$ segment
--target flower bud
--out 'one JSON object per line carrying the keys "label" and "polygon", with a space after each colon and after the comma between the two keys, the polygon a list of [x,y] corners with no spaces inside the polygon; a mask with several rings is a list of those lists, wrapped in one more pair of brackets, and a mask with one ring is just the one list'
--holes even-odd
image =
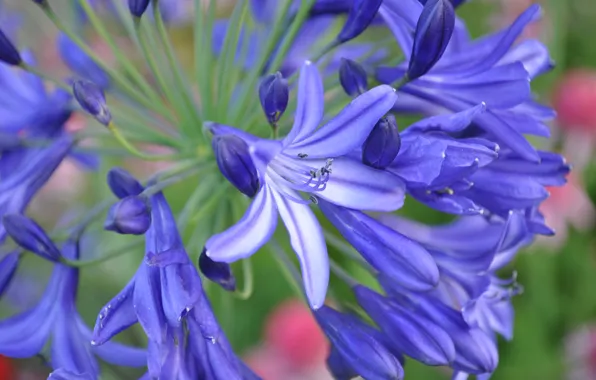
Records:
{"label": "flower bud", "polygon": [[334,348],[345,363],[359,375],[365,379],[402,379],[404,374],[402,366],[399,362],[382,343],[377,340],[364,329],[357,320],[326,306],[322,306],[314,312],[315,316],[321,327],[331,342]]}
{"label": "flower bud", "polygon": [[99,86],[91,82],[83,80],[75,80],[73,83],[73,92],[76,99],[82,108],[93,116],[102,124],[106,126],[110,124],[112,117],[108,107],[106,101],[103,91]]}
{"label": "flower bud", "polygon": [[22,59],[19,52],[11,41],[7,37],[1,29],[0,31],[0,61],[10,65],[17,66],[22,63]]}
{"label": "flower bud", "polygon": [[363,93],[368,89],[367,74],[363,67],[358,63],[350,59],[342,58],[341,60],[339,72],[339,77],[342,87],[347,94],[354,97]]}
{"label": "flower bud", "polygon": [[367,139],[364,143],[362,149],[362,160],[364,164],[379,169],[383,169],[389,166],[394,160],[400,151],[401,143],[401,139],[396,121],[394,115],[388,114],[379,121],[372,130]]}
{"label": "flower bud", "polygon": [[383,0],[354,0],[346,22],[344,26],[337,37],[337,42],[342,43],[351,40],[359,35],[370,25],[377,13],[379,8],[381,5]]}
{"label": "flower bud", "polygon": [[20,246],[50,261],[57,261],[61,258],[61,253],[42,228],[37,223],[23,215],[19,214],[8,214],[3,217],[3,224],[8,235]]}
{"label": "flower bud", "polygon": [[223,287],[225,290],[232,291],[236,290],[236,281],[229,264],[221,262],[212,261],[206,254],[206,249],[203,250],[199,258],[199,267],[201,271],[207,278]]}
{"label": "flower bud", "polygon": [[139,195],[144,189],[142,185],[127,171],[121,168],[116,167],[110,170],[107,175],[107,181],[112,193],[120,199],[122,199],[128,196],[132,196]]}
{"label": "flower bud", "polygon": [[240,191],[244,194],[250,197],[255,196],[260,187],[258,173],[249,152],[249,147],[240,137],[230,134],[218,135],[213,137],[212,144],[217,164],[223,176]]}
{"label": "flower bud", "polygon": [[122,199],[112,206],[109,211],[103,229],[123,234],[142,235],[147,231],[151,224],[151,217],[150,208],[146,199],[140,196],[129,196]]}
{"label": "flower bud", "polygon": [[428,0],[425,5],[417,24],[414,39],[411,57],[407,73],[408,78],[412,80],[424,75],[437,63],[442,56],[449,42],[453,32],[455,24],[455,14],[453,6],[449,0]]}
{"label": "flower bud", "polygon": [[150,0],[128,0],[128,4],[130,13],[134,16],[137,17],[141,17],[147,9],[149,4]]}
{"label": "flower bud", "polygon": [[266,76],[261,82],[259,88],[259,94],[261,105],[270,124],[275,125],[286,109],[289,97],[289,92],[287,80],[283,78],[281,73],[279,72]]}

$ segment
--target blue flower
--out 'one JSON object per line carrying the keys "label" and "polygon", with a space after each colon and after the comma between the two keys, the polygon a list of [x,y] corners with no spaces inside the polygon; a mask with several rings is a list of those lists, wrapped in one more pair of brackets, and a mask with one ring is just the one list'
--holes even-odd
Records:
{"label": "blue flower", "polygon": [[[61,368],[66,371],[89,374],[93,379],[99,376],[99,367],[95,355],[112,364],[130,366],[144,366],[146,354],[144,350],[123,346],[117,343],[111,343],[102,347],[94,347],[90,344],[91,332],[78,314],[75,303],[79,277],[79,269],[56,263],[48,284],[38,304],[29,310],[0,321],[0,353],[11,357],[28,358],[40,353],[47,341],[51,339],[51,366],[56,369]],[[62,248],[62,257],[76,261],[79,257],[79,240],[71,239],[66,242]]]}
{"label": "blue flower", "polygon": [[[532,39],[511,47],[526,25],[537,18],[540,8],[536,5],[529,8],[507,29],[474,41],[470,40],[464,27],[456,22],[453,38],[440,61],[424,76],[403,86],[400,90],[403,95],[403,108],[396,104],[397,108],[404,111],[432,114],[445,109],[454,112],[462,111],[482,101],[487,104],[487,111],[474,119],[474,124],[492,136],[501,146],[509,148],[524,159],[539,162],[539,156],[523,135],[530,134],[548,137],[549,131],[542,121],[553,117],[552,112],[532,102],[529,81],[552,66],[545,46]],[[403,77],[406,72],[413,44],[412,33],[423,6],[415,0],[396,1],[388,0],[383,3],[380,13],[396,38],[406,56],[406,63],[397,67],[380,67],[377,71],[377,78],[384,83],[390,83]]]}
{"label": "blue flower", "polygon": [[403,195],[402,181],[389,173],[370,168],[348,157],[341,157],[360,147],[376,123],[390,108],[395,101],[395,91],[387,86],[379,86],[363,94],[351,102],[340,114],[318,129],[323,117],[323,94],[322,81],[315,66],[308,61],[302,67],[298,89],[298,105],[292,129],[284,141],[264,140],[227,126],[212,125],[211,129],[215,136],[231,133],[243,138],[250,148],[252,158],[259,173],[261,187],[243,218],[229,229],[210,238],[206,243],[207,255],[215,261],[231,262],[250,256],[266,243],[274,231],[279,213],[290,235],[292,246],[298,257],[302,267],[305,289],[312,307],[316,309],[323,304],[328,282],[328,262],[325,242],[317,220],[307,204],[311,201],[301,199],[300,191],[348,208],[382,211],[389,211],[402,207]]}

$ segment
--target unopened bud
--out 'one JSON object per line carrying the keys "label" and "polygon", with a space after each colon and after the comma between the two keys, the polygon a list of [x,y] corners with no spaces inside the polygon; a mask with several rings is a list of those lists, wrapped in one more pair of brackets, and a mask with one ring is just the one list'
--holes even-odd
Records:
{"label": "unopened bud", "polygon": [[199,267],[202,273],[210,280],[222,286],[225,290],[232,291],[236,290],[236,281],[229,264],[221,262],[214,261],[207,256],[205,248],[199,258]]}
{"label": "unopened bud", "polygon": [[106,102],[105,96],[102,89],[94,83],[83,80],[75,80],[73,83],[73,91],[75,98],[82,108],[102,124],[106,126],[110,124],[112,117]]}
{"label": "unopened bud", "polygon": [[260,187],[258,173],[250,154],[248,145],[240,137],[230,134],[213,136],[212,144],[217,164],[223,176],[240,191],[250,197],[254,197],[257,193]]}
{"label": "unopened bud", "polygon": [[151,215],[150,208],[146,199],[140,196],[129,196],[114,204],[109,211],[104,226],[105,230],[113,231],[122,234],[142,235],[147,231],[151,224]]}
{"label": "unopened bud", "polygon": [[401,139],[396,121],[394,116],[390,114],[381,119],[374,127],[363,145],[362,152],[362,160],[364,164],[379,169],[383,169],[389,166],[394,160],[400,151],[401,145]]}
{"label": "unopened bud", "polygon": [[8,214],[3,217],[3,223],[7,233],[18,245],[50,261],[58,261],[61,255],[59,250],[41,227],[34,221],[21,214]]}
{"label": "unopened bud", "polygon": [[358,63],[350,59],[342,58],[341,60],[339,72],[339,77],[342,87],[347,94],[354,97],[363,93],[368,89],[367,74],[363,67]]}
{"label": "unopened bud", "polygon": [[147,9],[150,2],[150,0],[128,0],[128,4],[129,10],[132,15],[136,17],[140,17],[144,14]]}
{"label": "unopened bud", "polygon": [[20,54],[12,42],[11,42],[1,29],[0,31],[0,61],[10,65],[17,66],[22,63],[22,59]]}
{"label": "unopened bud", "polygon": [[259,94],[261,105],[270,124],[275,125],[283,114],[287,107],[289,96],[288,81],[282,77],[280,72],[266,76],[261,82],[259,89]]}
{"label": "unopened bud", "polygon": [[126,198],[124,197],[139,195],[144,189],[142,185],[127,171],[121,168],[116,167],[110,170],[107,175],[107,179],[108,185],[114,195],[121,199]]}
{"label": "unopened bud", "polygon": [[370,25],[377,13],[383,1],[384,0],[354,0],[346,22],[344,26],[337,37],[337,42],[342,43],[351,40],[359,35]]}

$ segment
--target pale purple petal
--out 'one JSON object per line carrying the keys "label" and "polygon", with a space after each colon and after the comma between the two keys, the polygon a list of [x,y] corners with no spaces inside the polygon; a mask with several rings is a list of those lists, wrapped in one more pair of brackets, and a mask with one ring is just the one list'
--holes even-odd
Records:
{"label": "pale purple petal", "polygon": [[259,248],[267,242],[275,230],[277,223],[277,213],[275,204],[273,201],[273,191],[267,186],[263,186],[252,202],[242,219],[227,230],[213,236],[206,243],[206,253],[212,260],[222,262],[232,262],[249,256],[256,252]]}
{"label": "pale purple petal", "polygon": [[316,66],[307,60],[302,66],[299,79],[297,109],[293,126],[290,132],[284,141],[284,147],[293,143],[298,143],[311,135],[313,131],[317,128],[323,117],[324,107],[324,93],[323,82]]}
{"label": "pale purple petal", "polygon": [[359,96],[343,109],[341,113],[328,123],[300,142],[292,144],[285,149],[284,153],[295,156],[299,154],[307,154],[309,158],[328,158],[339,157],[348,153],[361,146],[375,125],[395,104],[397,97],[395,90],[386,84],[374,88]]}
{"label": "pale purple petal", "polygon": [[333,160],[332,172],[324,190],[316,194],[322,198],[337,205],[353,209],[373,211],[393,211],[402,207],[405,195],[405,186],[403,181],[395,175],[387,171],[377,170],[351,158],[344,157]]}
{"label": "pale purple petal", "polygon": [[[325,240],[321,229],[316,217],[307,205],[294,202],[285,198],[280,193],[274,193],[275,201],[282,219],[290,236],[291,245],[298,257],[301,266],[304,285],[307,297],[312,308],[316,310],[324,304],[329,280],[329,264]],[[294,197],[299,198],[298,193]]]}

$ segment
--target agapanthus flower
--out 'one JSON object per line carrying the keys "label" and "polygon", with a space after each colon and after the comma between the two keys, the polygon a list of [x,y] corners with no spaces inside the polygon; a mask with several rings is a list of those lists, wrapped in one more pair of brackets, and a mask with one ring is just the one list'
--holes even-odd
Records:
{"label": "agapanthus flower", "polygon": [[309,194],[316,204],[317,197],[345,207],[374,211],[391,211],[401,207],[404,195],[402,182],[391,174],[368,167],[348,157],[342,157],[361,145],[378,120],[395,104],[395,91],[389,86],[379,86],[359,96],[334,118],[319,128],[323,114],[323,95],[322,80],[315,66],[306,61],[301,70],[298,91],[298,105],[292,129],[282,141],[260,139],[228,126],[212,125],[211,132],[215,135],[233,134],[244,139],[249,148],[250,156],[257,168],[260,188],[244,217],[235,226],[210,238],[206,243],[207,255],[215,261],[232,262],[252,255],[270,238],[276,227],[278,211],[290,235],[292,245],[301,263],[305,288],[312,307],[316,309],[322,306],[326,293],[329,273],[325,240],[313,213],[308,205],[312,200],[300,197],[300,192]]}
{"label": "agapanthus flower", "polygon": [[[535,102],[529,82],[552,67],[546,47],[536,40],[517,41],[524,28],[539,17],[540,7],[530,7],[509,27],[473,40],[457,13],[461,0],[396,0],[236,1],[226,15],[218,13],[219,1],[90,1],[63,4],[72,13],[55,11],[53,1],[26,1],[24,9],[35,8],[50,21],[55,32],[36,34],[36,41],[57,51],[43,56],[62,61],[69,72],[57,72],[44,60],[37,63],[16,32],[28,28],[3,21],[0,38],[0,218],[0,296],[11,282],[17,268],[29,270],[24,258],[32,252],[53,266],[53,273],[37,306],[0,322],[0,354],[18,357],[46,356],[54,379],[98,379],[99,367],[94,354],[118,366],[140,366],[144,379],[252,380],[260,378],[238,357],[219,320],[245,317],[226,308],[235,296],[251,308],[253,284],[279,285],[263,275],[253,282],[252,269],[267,248],[304,298],[331,347],[326,363],[334,378],[400,379],[407,376],[407,360],[451,368],[454,379],[489,378],[499,365],[498,336],[512,340],[514,315],[511,297],[521,294],[524,275],[512,271],[517,253],[540,235],[553,235],[540,210],[551,186],[563,186],[571,167],[561,156],[531,143],[525,135],[547,136],[552,110]],[[69,185],[79,191],[64,205],[44,204],[39,219],[42,225],[83,208],[76,221],[57,225],[51,234],[24,215],[30,202],[68,155],[91,168],[101,160],[108,184],[96,171]],[[76,309],[76,293],[84,287],[86,300],[105,302],[106,283],[125,284],[104,307],[97,306],[94,332],[88,329]],[[146,339],[145,349],[129,348],[112,340],[130,338],[122,332],[138,322]],[[79,236],[84,231],[97,233],[97,256],[80,258]],[[65,125],[72,116],[85,121],[85,129],[70,133]],[[91,286],[79,286],[79,271],[84,267],[97,268],[87,280]],[[426,208],[452,222],[428,224]],[[348,285],[355,295],[349,300],[336,288],[338,279]],[[117,164],[148,174],[141,182]],[[288,233],[276,233],[279,216]],[[144,241],[143,255],[135,256],[135,246]],[[218,285],[204,288],[201,275]],[[89,40],[101,44],[108,52],[91,47]],[[404,113],[418,117],[406,125]],[[409,206],[417,202],[415,220]],[[297,260],[285,254],[291,246]]]}

